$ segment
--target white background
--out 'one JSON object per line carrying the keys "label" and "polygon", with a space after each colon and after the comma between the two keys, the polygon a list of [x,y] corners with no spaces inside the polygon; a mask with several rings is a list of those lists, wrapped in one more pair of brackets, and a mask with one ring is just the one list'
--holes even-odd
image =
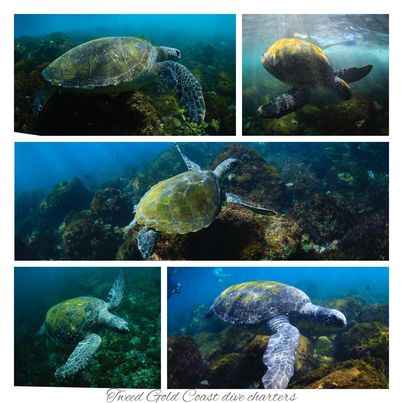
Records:
{"label": "white background", "polygon": [[[129,0],[1,0],[0,55],[0,190],[0,402],[86,402],[106,402],[106,389],[42,388],[14,387],[13,301],[14,205],[14,141],[171,141],[166,137],[134,137],[118,136],[97,138],[91,137],[36,137],[13,132],[13,65],[14,14],[51,13],[78,13],[134,14],[163,13],[220,13],[237,14],[237,141],[390,141],[390,198],[391,202],[390,249],[390,390],[311,390],[297,391],[298,402],[376,402],[402,402],[401,392],[403,368],[402,344],[403,298],[402,214],[403,150],[402,144],[403,132],[403,57],[403,22],[401,1],[397,0],[286,0]],[[373,13],[390,14],[390,137],[296,137],[292,136],[267,138],[249,136],[243,140],[240,136],[241,123],[242,14],[261,14],[316,14],[368,14]],[[325,266],[386,266],[386,262],[325,262],[269,262],[259,263],[219,262],[219,266],[231,265],[248,266]],[[166,387],[166,267],[163,263],[162,279],[162,387]],[[136,264],[117,262],[31,262],[18,262],[16,266],[135,266]],[[181,137],[180,141],[236,140],[232,137],[202,138]],[[171,265],[197,266],[198,262],[179,262]],[[142,266],[155,266],[155,262],[141,262]],[[215,262],[199,262],[203,267]]]}

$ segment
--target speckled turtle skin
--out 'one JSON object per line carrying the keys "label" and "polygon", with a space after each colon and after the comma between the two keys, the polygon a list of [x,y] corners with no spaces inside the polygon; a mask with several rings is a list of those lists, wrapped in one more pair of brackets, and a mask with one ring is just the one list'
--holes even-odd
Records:
{"label": "speckled turtle skin", "polygon": [[73,48],[59,57],[43,70],[42,75],[50,84],[67,89],[76,89],[100,92],[120,91],[126,86],[128,90],[141,87],[153,79],[153,74],[158,57],[158,49],[146,40],[134,37],[108,37],[90,41]]}
{"label": "speckled turtle skin", "polygon": [[209,226],[213,221],[220,210],[223,201],[217,177],[210,171],[188,171],[158,183],[151,188],[142,198],[136,208],[135,221],[140,224],[149,228],[153,228],[161,232],[184,234],[198,231]]}
{"label": "speckled turtle skin", "polygon": [[294,287],[280,283],[271,281],[253,281],[232,286],[223,291],[216,299],[210,308],[218,317],[227,322],[238,325],[254,325],[264,323],[264,324],[274,317],[300,311],[310,300],[308,296],[302,291]]}
{"label": "speckled turtle skin", "polygon": [[326,308],[312,304],[309,298],[303,291],[288,285],[271,281],[252,281],[231,286],[223,291],[214,301],[206,316],[210,317],[215,315],[225,321],[235,325],[242,325],[255,326],[259,330],[264,327],[271,336],[262,358],[267,370],[262,379],[263,387],[270,389],[281,389],[286,388],[294,373],[294,366],[299,344],[300,334],[297,328],[289,322],[289,316],[294,315],[324,326],[335,327],[346,327],[346,317],[336,309]]}
{"label": "speckled turtle skin", "polygon": [[55,305],[48,310],[45,321],[46,333],[54,342],[61,343],[75,343],[83,339],[88,332],[94,329],[95,326],[99,324],[99,313],[101,309],[108,309],[106,302],[100,299],[91,297],[78,297],[61,302]]}

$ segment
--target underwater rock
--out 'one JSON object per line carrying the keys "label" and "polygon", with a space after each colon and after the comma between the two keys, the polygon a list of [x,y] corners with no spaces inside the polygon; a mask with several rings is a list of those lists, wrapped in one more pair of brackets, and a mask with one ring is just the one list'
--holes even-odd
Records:
{"label": "underwater rock", "polygon": [[315,242],[322,245],[342,238],[348,230],[352,228],[355,222],[355,218],[353,214],[344,203],[331,195],[327,194],[316,193],[309,198],[296,204],[291,210],[290,215]]}
{"label": "underwater rock", "polygon": [[212,333],[202,332],[194,335],[193,337],[197,344],[202,357],[204,361],[208,363],[217,359],[223,355],[221,340],[221,337],[216,333]]}
{"label": "underwater rock", "polygon": [[15,260],[37,260],[38,258],[33,251],[29,248],[27,244],[21,240],[18,236],[15,236]]}
{"label": "underwater rock", "polygon": [[293,379],[295,380],[306,375],[319,366],[317,361],[314,357],[314,350],[311,341],[305,336],[301,335],[300,338],[299,343],[294,369],[295,371]]}
{"label": "underwater rock", "polygon": [[335,349],[335,355],[339,360],[355,358],[362,359],[386,373],[388,372],[389,352],[389,328],[378,322],[372,322],[370,323],[356,323],[350,328],[341,334],[336,338]]}
{"label": "underwater rock", "polygon": [[385,326],[389,326],[389,304],[376,304],[372,304],[365,306],[363,306],[356,319],[359,322],[369,322],[367,323],[375,322],[379,322]]}
{"label": "underwater rock", "polygon": [[57,257],[57,246],[56,241],[57,237],[56,230],[48,229],[41,230],[33,230],[31,234],[27,238],[26,242],[29,249],[35,252],[35,254],[39,260],[51,260]]}
{"label": "underwater rock", "polygon": [[[116,260],[141,260],[143,259],[137,245],[137,241],[135,235],[130,235],[119,247],[119,248],[116,254]],[[129,234],[131,234],[130,231]]]}
{"label": "underwater rock", "polygon": [[209,387],[214,388],[226,389],[233,388],[239,388],[246,387],[240,382],[239,372],[242,355],[238,353],[229,353],[215,361],[210,364],[210,373],[208,379]]}
{"label": "underwater rock", "polygon": [[289,384],[289,388],[304,389],[381,389],[388,388],[388,382],[384,375],[369,364],[362,360],[348,360],[340,363],[325,365],[314,371],[305,377]]}
{"label": "underwater rock", "polygon": [[90,198],[90,192],[86,189],[78,178],[73,178],[73,179],[57,183],[53,188],[51,192],[46,198],[42,200],[40,207],[40,213],[41,217],[49,226],[53,227],[62,222],[67,213],[74,211],[80,211],[85,209],[89,206]]}
{"label": "underwater rock", "polygon": [[195,342],[192,337],[184,336],[170,336],[168,339],[168,388],[195,388],[200,387],[201,382],[205,379],[208,374],[207,368],[202,359],[201,355]]}
{"label": "underwater rock", "polygon": [[64,222],[59,229],[61,240],[60,248],[63,259],[80,260],[114,260],[119,247],[123,242],[123,234],[121,229],[108,224],[104,224],[102,220],[98,219],[88,212],[84,211],[79,213],[71,214]]}
{"label": "underwater rock", "polygon": [[389,215],[385,212],[379,212],[370,215],[362,219],[342,237],[339,243],[339,249],[344,251],[351,259],[362,260],[387,260],[389,257]]}
{"label": "underwater rock", "polygon": [[217,156],[210,166],[211,168],[215,168],[220,162],[230,157],[238,159],[239,164],[236,170],[232,172],[235,176],[234,180],[223,179],[221,183],[222,191],[234,193],[252,202],[259,203],[264,207],[276,209],[284,205],[286,192],[280,176],[279,170],[275,167],[267,162],[257,150],[241,143],[232,143],[225,146],[224,148]]}
{"label": "underwater rock", "polygon": [[110,224],[118,226],[122,226],[126,225],[131,221],[133,214],[133,207],[129,197],[120,190],[111,188],[106,188],[96,192],[91,202],[90,209],[93,215],[100,218],[107,224]]}
{"label": "underwater rock", "polygon": [[235,326],[228,326],[220,333],[222,349],[224,353],[229,352],[242,352],[243,350],[254,337],[256,333],[254,331],[247,328],[242,328]]}
{"label": "underwater rock", "polygon": [[322,335],[317,338],[314,343],[314,352],[313,356],[320,364],[324,364],[328,363],[333,362],[334,358],[334,346],[332,341],[329,336],[324,336]]}
{"label": "underwater rock", "polygon": [[319,122],[319,131],[323,134],[354,135],[358,134],[362,135],[365,134],[369,135],[380,134],[380,129],[378,126],[376,121],[378,112],[373,101],[365,97],[356,94],[353,98],[349,100],[327,105],[322,111]]}

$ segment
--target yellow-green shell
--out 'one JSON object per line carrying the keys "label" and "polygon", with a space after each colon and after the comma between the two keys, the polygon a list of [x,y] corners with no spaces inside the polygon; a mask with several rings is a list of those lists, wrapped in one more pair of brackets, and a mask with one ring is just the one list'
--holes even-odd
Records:
{"label": "yellow-green shell", "polygon": [[217,179],[212,171],[188,171],[158,183],[151,188],[142,198],[136,208],[135,221],[144,226],[155,229],[161,232],[183,234],[191,232],[195,232],[210,225],[220,210],[222,202],[221,197],[221,193]]}
{"label": "yellow-green shell", "polygon": [[[157,59],[157,50],[151,43],[143,39],[134,37],[112,37],[93,40],[80,45],[68,51],[53,61],[48,67],[43,70],[42,75],[50,84],[67,89],[85,89],[90,90],[105,87],[127,86],[139,87],[142,83],[150,80],[150,73]],[[139,85],[133,86],[133,80]]]}
{"label": "yellow-green shell", "polygon": [[309,41],[296,38],[284,38],[278,40],[265,51],[262,56],[261,61],[266,70],[276,78],[292,87],[301,86],[315,87],[325,85],[331,80],[333,72],[332,64],[329,58],[321,48]]}
{"label": "yellow-green shell", "polygon": [[105,302],[99,299],[91,297],[79,297],[64,301],[55,305],[49,309],[46,315],[45,324],[46,331],[49,336],[55,340],[73,342],[80,340],[86,332],[98,324],[99,310],[105,306]]}
{"label": "yellow-green shell", "polygon": [[259,324],[267,322],[272,318],[279,315],[286,315],[292,312],[297,312],[310,301],[309,297],[302,291],[294,287],[281,283],[270,281],[252,281],[231,286],[223,291],[216,299],[211,308],[211,309],[217,316],[226,321],[235,324]]}

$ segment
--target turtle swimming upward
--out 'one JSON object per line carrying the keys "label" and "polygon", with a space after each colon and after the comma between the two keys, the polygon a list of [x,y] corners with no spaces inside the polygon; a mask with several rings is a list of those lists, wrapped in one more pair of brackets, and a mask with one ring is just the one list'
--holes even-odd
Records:
{"label": "turtle swimming upward", "polygon": [[58,380],[70,377],[81,371],[88,365],[101,343],[101,337],[92,331],[99,326],[106,326],[120,333],[129,333],[128,323],[123,319],[108,312],[119,305],[123,296],[124,288],[124,280],[122,272],[120,272],[108,294],[107,302],[97,298],[91,297],[79,297],[64,301],[55,305],[48,310],[45,321],[41,328],[40,333],[48,335],[54,342],[59,343],[77,344],[74,350],[65,363],[55,371],[55,376]]}
{"label": "turtle swimming upward", "polygon": [[289,91],[273,99],[268,103],[259,107],[258,113],[267,118],[279,118],[301,108],[309,102],[312,89],[319,87],[326,87],[336,92],[342,99],[347,100],[352,96],[349,84],[360,80],[371,72],[373,65],[349,68],[334,72],[332,64],[326,53],[318,46],[307,40],[295,38],[284,38],[277,41],[263,53],[261,61],[265,69],[277,79],[292,87]]}
{"label": "turtle swimming upward", "polygon": [[159,232],[175,234],[185,234],[198,231],[209,226],[219,213],[224,202],[233,203],[243,206],[259,214],[271,215],[276,213],[271,210],[250,205],[235,194],[221,192],[220,181],[234,166],[238,161],[233,158],[229,158],[220,163],[214,170],[202,170],[200,166],[188,159],[177,146],[178,150],[187,166],[188,171],[160,182],[153,186],[141,199],[135,209],[135,216],[133,220],[126,228],[127,230],[137,223],[143,226],[137,237],[137,245],[144,259],[148,258],[153,252]]}
{"label": "turtle swimming upward", "polygon": [[118,93],[130,91],[144,86],[159,77],[174,88],[181,104],[187,108],[189,114],[195,122],[199,123],[203,122],[205,115],[205,105],[201,85],[187,68],[178,63],[167,59],[181,57],[181,52],[177,49],[161,46],[154,46],[147,40],[134,37],[108,37],[93,40],[80,45],[63,54],[47,66],[41,73],[47,83],[35,98],[33,110],[35,114],[39,114],[46,103],[57,90],[61,90],[85,93]]}
{"label": "turtle swimming upward", "polygon": [[206,315],[208,317],[215,315],[227,322],[237,325],[252,325],[265,328],[271,334],[268,345],[263,356],[263,363],[267,366],[267,370],[262,379],[263,384],[265,388],[279,389],[287,387],[289,381],[294,373],[294,365],[299,343],[300,333],[296,327],[290,324],[290,320],[300,319],[328,327],[346,327],[346,318],[340,311],[312,304],[308,296],[297,288],[276,282],[268,281],[252,281],[231,286],[223,291],[216,299]]}

